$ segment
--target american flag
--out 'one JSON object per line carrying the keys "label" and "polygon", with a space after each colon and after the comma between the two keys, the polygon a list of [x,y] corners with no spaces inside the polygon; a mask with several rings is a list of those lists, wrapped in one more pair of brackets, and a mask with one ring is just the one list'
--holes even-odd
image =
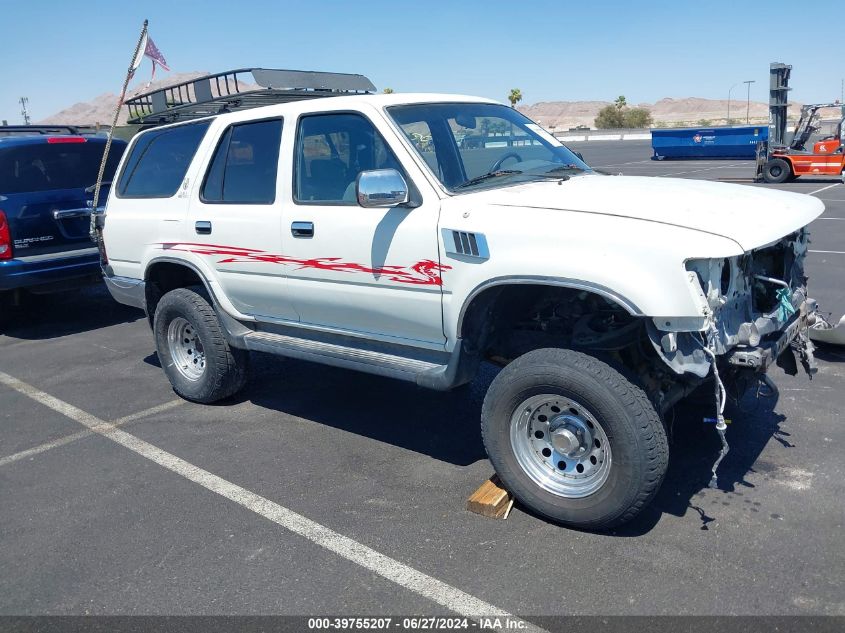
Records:
{"label": "american flag", "polygon": [[170,70],[164,57],[155,44],[152,39],[148,37],[147,40],[144,52],[144,56],[150,58],[153,64],[153,75],[154,73],[156,63],[166,71],[170,71]]}

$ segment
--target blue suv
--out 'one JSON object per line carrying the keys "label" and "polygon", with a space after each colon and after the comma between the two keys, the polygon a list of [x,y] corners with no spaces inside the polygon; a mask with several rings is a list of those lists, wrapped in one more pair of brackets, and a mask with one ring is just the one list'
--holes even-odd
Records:
{"label": "blue suv", "polygon": [[[0,128],[0,318],[10,304],[17,301],[22,290],[39,293],[70,289],[100,277],[98,250],[89,237],[89,224],[93,201],[93,191],[106,143],[105,137],[80,135],[72,128],[57,134],[55,128],[33,128]],[[126,145],[124,141],[114,139],[112,144],[104,176],[100,199],[105,201],[109,185]]]}

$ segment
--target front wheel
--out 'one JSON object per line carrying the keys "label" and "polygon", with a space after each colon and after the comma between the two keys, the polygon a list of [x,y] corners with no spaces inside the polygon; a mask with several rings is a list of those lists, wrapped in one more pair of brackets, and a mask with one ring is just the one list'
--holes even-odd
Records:
{"label": "front wheel", "polygon": [[663,425],[644,391],[607,364],[592,356],[566,349],[540,349],[525,354],[504,368],[492,383],[485,398],[482,411],[482,433],[489,458],[506,488],[528,508],[557,522],[585,529],[609,529],[630,520],[653,498],[660,486],[668,464],[668,446]]}
{"label": "front wheel", "polygon": [[187,400],[208,404],[235,394],[245,384],[248,355],[246,351],[230,347],[226,341],[214,310],[200,288],[179,288],[164,295],[156,307],[153,326],[159,360],[175,392]]}
{"label": "front wheel", "polygon": [[767,162],[763,169],[763,178],[768,183],[782,183],[786,181],[793,175],[789,164],[785,159],[776,158]]}

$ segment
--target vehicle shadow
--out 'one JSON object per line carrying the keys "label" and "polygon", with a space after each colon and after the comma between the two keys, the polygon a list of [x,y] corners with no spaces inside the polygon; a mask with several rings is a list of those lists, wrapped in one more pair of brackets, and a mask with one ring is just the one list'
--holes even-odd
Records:
{"label": "vehicle shadow", "polygon": [[[486,457],[479,430],[481,405],[488,386],[498,371],[495,367],[485,365],[476,380],[467,387],[446,393],[424,390],[408,383],[287,359],[281,362],[276,358],[252,354],[252,383],[240,398],[256,405],[313,421],[432,457],[457,466],[468,466]],[[709,516],[697,502],[697,496],[706,489],[711,477],[711,469],[721,446],[714,424],[703,422],[703,418],[713,416],[713,404],[679,404],[670,423],[670,464],[665,480],[655,499],[635,520],[607,534],[623,537],[634,537],[650,532],[664,513],[681,517],[691,512],[699,514],[702,530],[719,517]],[[752,391],[737,405],[727,406],[726,417],[737,422],[729,425],[727,435],[730,451],[719,468],[718,489],[726,495],[726,499],[742,497],[755,486],[747,480],[747,474],[755,472],[755,462],[771,439],[791,447],[790,433],[779,427],[786,417],[775,412],[777,395],[759,396]]]}
{"label": "vehicle shadow", "polygon": [[842,182],[842,178],[839,176],[823,176],[813,177],[801,176],[796,179],[782,184],[798,184],[802,183],[809,184],[838,184]]}
{"label": "vehicle shadow", "polygon": [[820,360],[833,363],[834,362],[841,362],[845,361],[845,346],[836,345],[827,343],[815,342],[815,357]]}
{"label": "vehicle shadow", "polygon": [[44,295],[25,295],[19,307],[13,309],[0,326],[0,334],[13,338],[28,340],[45,340],[90,331],[120,323],[129,323],[145,317],[142,311],[117,303],[110,295],[104,285],[98,284],[70,291]]}
{"label": "vehicle shadow", "polygon": [[247,389],[240,397],[258,406],[282,412],[429,456],[441,461],[465,467],[487,457],[480,436],[480,411],[484,394],[495,373],[494,367],[485,368],[474,383],[451,392],[434,392],[406,382],[316,364],[253,353],[251,357],[251,380]]}
{"label": "vehicle shadow", "polygon": [[[712,418],[715,406],[707,402],[679,404],[669,416],[670,444],[670,460],[668,470],[662,486],[652,503],[636,518],[613,533],[619,536],[639,536],[651,530],[664,513],[682,517],[689,513],[696,513],[701,521],[700,530],[709,530],[709,524],[719,518],[711,502],[709,513],[702,506],[699,500],[707,494],[712,473],[711,469],[722,445],[714,424],[703,422],[704,418]],[[773,439],[788,448],[792,448],[791,434],[780,426],[787,417],[775,412],[779,394],[753,388],[737,403],[729,403],[724,413],[729,423],[725,436],[731,449],[718,468],[717,492],[722,492],[718,505],[727,506],[737,502],[748,504],[752,512],[759,512],[760,502],[754,501],[751,492],[756,486],[747,479],[749,474],[764,471],[767,467],[759,458],[766,445]]]}

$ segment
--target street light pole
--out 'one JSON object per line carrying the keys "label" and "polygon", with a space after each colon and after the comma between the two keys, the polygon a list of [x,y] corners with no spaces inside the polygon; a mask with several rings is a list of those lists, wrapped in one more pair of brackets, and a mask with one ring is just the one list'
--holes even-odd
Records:
{"label": "street light pole", "polygon": [[730,112],[731,98],[731,94],[732,90],[742,82],[739,82],[730,87],[728,93],[728,97],[727,116],[726,125],[730,126],[731,124]]}
{"label": "street light pole", "polygon": [[754,80],[749,80],[742,82],[747,85],[747,103],[746,120],[746,124],[750,123],[749,122],[750,102],[750,85],[756,81]]}

